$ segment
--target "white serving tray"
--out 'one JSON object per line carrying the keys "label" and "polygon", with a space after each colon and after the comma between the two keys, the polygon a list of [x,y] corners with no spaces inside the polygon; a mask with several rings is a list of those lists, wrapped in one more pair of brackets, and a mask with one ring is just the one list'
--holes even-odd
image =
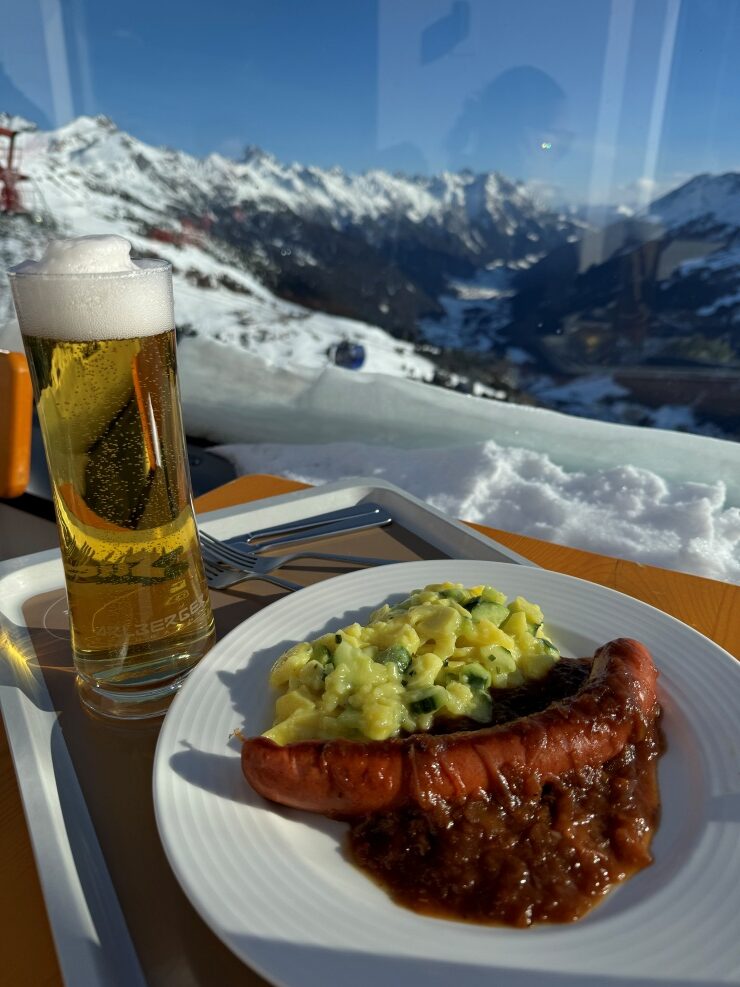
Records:
{"label": "white serving tray", "polygon": [[[147,983],[126,926],[82,792],[23,615],[24,604],[34,596],[63,587],[63,573],[59,551],[49,551],[0,562],[0,706],[12,754],[40,880],[63,978],[69,987],[144,987]],[[211,535],[224,538],[254,529],[353,505],[368,500],[385,506],[400,525],[440,551],[440,557],[488,560],[530,565],[530,561],[384,481],[357,478],[204,514],[198,521]]]}

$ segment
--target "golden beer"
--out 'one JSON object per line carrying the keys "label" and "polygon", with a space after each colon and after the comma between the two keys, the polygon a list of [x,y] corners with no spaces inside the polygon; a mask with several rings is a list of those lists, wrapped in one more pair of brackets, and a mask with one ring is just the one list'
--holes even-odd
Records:
{"label": "golden beer", "polygon": [[18,276],[14,290],[50,472],[68,595],[72,646],[83,702],[108,715],[137,717],[160,714],[185,674],[214,642],[214,628],[195,526],[177,384],[174,329],[169,325],[156,332],[147,320],[143,335],[97,325],[92,339],[87,324],[76,340],[74,325],[53,325],[48,332],[34,318],[30,333],[24,322],[24,300],[40,276]]}

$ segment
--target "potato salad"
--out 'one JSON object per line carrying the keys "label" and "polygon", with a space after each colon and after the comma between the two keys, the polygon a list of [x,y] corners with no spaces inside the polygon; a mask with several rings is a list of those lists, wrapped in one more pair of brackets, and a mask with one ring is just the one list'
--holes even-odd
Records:
{"label": "potato salad", "polygon": [[281,745],[301,740],[342,738],[381,740],[418,731],[431,731],[436,718],[464,718],[485,726],[492,718],[491,690],[512,688],[545,676],[560,656],[545,631],[541,607],[518,596],[510,602],[503,593],[485,584],[469,588],[450,582],[425,586],[399,603],[384,605],[374,612],[366,626],[355,623],[317,638],[294,645],[279,658],[270,674],[270,684],[282,693],[276,701],[274,725],[264,735]]}

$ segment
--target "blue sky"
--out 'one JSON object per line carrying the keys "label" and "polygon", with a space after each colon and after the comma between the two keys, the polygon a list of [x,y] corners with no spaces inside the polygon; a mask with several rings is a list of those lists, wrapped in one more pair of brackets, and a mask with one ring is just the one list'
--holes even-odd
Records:
{"label": "blue sky", "polygon": [[358,170],[375,166],[430,172],[448,168],[498,169],[511,176],[558,187],[574,200],[611,201],[653,193],[699,171],[740,169],[740,70],[734,53],[740,48],[739,0],[506,0],[205,0],[131,0],[123,5],[88,0],[1,0],[6,29],[0,37],[0,109],[31,112],[54,126],[79,113],[104,113],[141,139],[203,155],[215,150],[237,157],[247,143],[261,146],[283,159]]}

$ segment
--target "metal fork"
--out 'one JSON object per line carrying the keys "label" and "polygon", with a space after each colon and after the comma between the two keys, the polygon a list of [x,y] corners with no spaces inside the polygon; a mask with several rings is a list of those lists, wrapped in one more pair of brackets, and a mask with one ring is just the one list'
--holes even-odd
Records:
{"label": "metal fork", "polygon": [[359,565],[371,566],[388,564],[393,561],[382,558],[318,552],[311,550],[298,551],[286,555],[266,557],[249,552],[243,552],[202,531],[199,534],[203,553],[210,561],[237,568],[254,574],[263,576],[293,561],[304,558],[353,563]]}
{"label": "metal fork", "polygon": [[203,563],[208,585],[213,589],[225,589],[235,584],[248,580],[258,579],[271,583],[289,591],[294,591],[302,589],[301,585],[270,574],[258,574],[231,567],[225,567],[223,563],[215,562],[203,556]]}

